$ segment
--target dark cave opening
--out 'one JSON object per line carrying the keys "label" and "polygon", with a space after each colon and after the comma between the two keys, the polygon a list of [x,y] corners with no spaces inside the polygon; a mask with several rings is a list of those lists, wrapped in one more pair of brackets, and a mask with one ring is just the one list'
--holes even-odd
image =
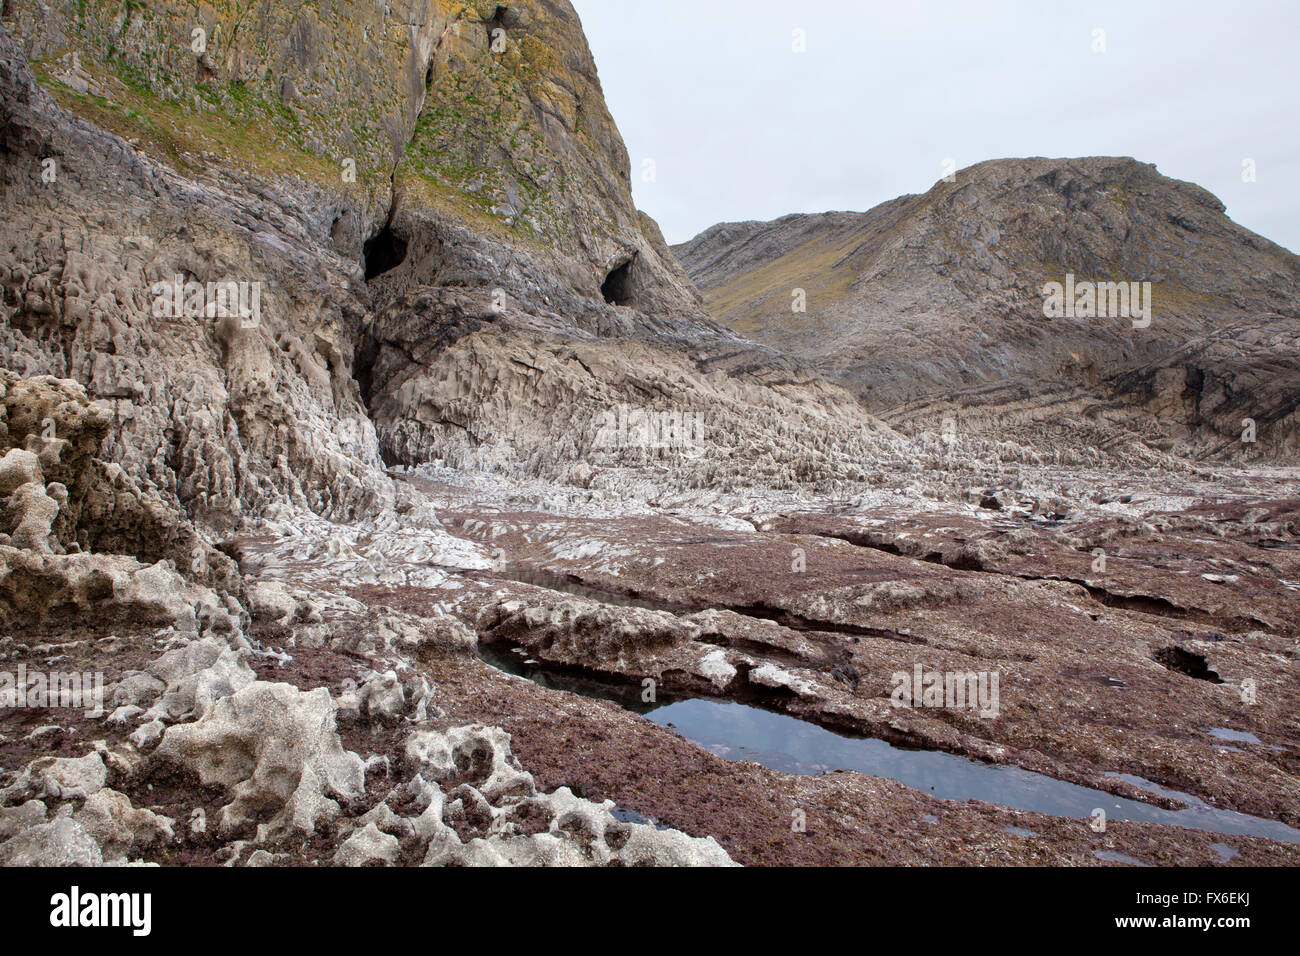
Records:
{"label": "dark cave opening", "polygon": [[1185,650],[1179,647],[1174,646],[1161,649],[1152,655],[1153,659],[1168,669],[1182,673],[1190,677],[1218,684],[1224,683],[1220,675],[1209,667],[1206,657]]}
{"label": "dark cave opening", "polygon": [[[357,385],[364,408],[374,424],[379,442],[379,454],[386,468],[405,463],[394,449],[379,421],[375,417],[371,404],[375,394],[375,374],[384,348],[371,327],[367,327],[359,335],[352,365],[352,375]],[[384,365],[383,375],[391,375],[392,369]]]}
{"label": "dark cave opening", "polygon": [[380,350],[378,341],[367,331],[361,335],[354,357],[353,368],[353,377],[357,382],[363,403],[368,409],[373,390],[373,372]]}
{"label": "dark cave opening", "polygon": [[367,282],[396,268],[405,260],[407,252],[407,242],[393,231],[390,226],[386,226],[380,232],[365,242],[363,251],[365,262],[365,278]]}
{"label": "dark cave opening", "polygon": [[611,270],[602,285],[601,291],[607,303],[612,305],[623,306],[630,305],[632,300],[634,291],[632,270],[634,259],[630,259]]}
{"label": "dark cave opening", "polygon": [[497,5],[492,17],[485,22],[487,33],[489,52],[503,52],[499,39],[497,31],[501,31],[500,40],[504,41],[505,20],[509,9],[503,5]]}

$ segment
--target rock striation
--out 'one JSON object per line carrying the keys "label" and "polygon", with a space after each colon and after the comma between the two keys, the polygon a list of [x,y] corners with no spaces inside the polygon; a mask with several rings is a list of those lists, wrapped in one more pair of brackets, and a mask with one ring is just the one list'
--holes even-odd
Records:
{"label": "rock striation", "polygon": [[[871,411],[904,428],[931,427],[945,416],[962,419],[962,430],[1019,439],[1036,423],[1058,420],[1056,442],[1097,447],[1130,440],[1199,457],[1288,460],[1299,453],[1295,413],[1300,397],[1300,370],[1294,361],[1300,304],[1300,258],[1229,220],[1221,202],[1199,186],[1164,177],[1152,165],[1125,158],[1095,157],[1080,159],[1006,159],[973,165],[921,195],[901,197],[866,211],[787,216],[772,222],[721,223],[674,249],[716,317],[734,329],[809,362],[851,389]],[[1150,316],[1090,313],[1045,317],[1045,284],[1083,282],[1150,283]],[[1256,442],[1244,449],[1241,437],[1245,417],[1256,421]]]}

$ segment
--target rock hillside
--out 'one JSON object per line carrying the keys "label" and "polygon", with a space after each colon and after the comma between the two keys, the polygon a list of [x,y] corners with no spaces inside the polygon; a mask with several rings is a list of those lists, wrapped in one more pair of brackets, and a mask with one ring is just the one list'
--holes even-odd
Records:
{"label": "rock hillside", "polygon": [[[1097,445],[1132,440],[1197,456],[1291,459],[1300,452],[1295,406],[1300,402],[1300,368],[1295,361],[1300,307],[1300,258],[1229,220],[1217,198],[1193,184],[1172,180],[1132,158],[1012,159],[980,163],[920,195],[902,197],[863,213],[840,212],[718,225],[674,249],[719,321],[807,361],[850,388],[871,411],[908,426],[960,413],[970,431],[1024,437],[1023,422],[1038,406],[1060,422],[1100,421],[1103,439],[1079,429],[1058,433],[1057,441]],[[1152,314],[1146,326],[1122,317],[1045,317],[1043,287],[1069,275],[1081,282],[1151,282]],[[1240,440],[1243,418],[1256,420],[1257,441],[1247,449]],[[793,312],[795,288],[806,295],[806,312]]]}

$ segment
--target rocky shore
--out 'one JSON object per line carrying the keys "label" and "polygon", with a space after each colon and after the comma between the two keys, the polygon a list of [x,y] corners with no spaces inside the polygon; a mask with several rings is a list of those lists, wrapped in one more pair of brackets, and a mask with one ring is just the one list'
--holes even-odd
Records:
{"label": "rocky shore", "polygon": [[[1300,502],[1286,388],[1261,413],[1261,441],[1247,456],[1222,436],[1237,403],[1194,421],[1165,364],[1133,362],[1102,392],[905,397],[876,403],[812,354],[788,355],[714,319],[652,220],[632,204],[627,158],[575,14],[565,1],[265,4],[255,10],[8,0],[0,30],[0,865],[311,866],[930,864],[959,865],[1296,865],[1300,860],[1300,705],[1295,677],[1300,599]],[[925,675],[972,675],[978,700],[927,699]],[[1276,340],[1261,337],[1221,383],[1230,392],[1259,372]],[[727,714],[715,740],[684,715]]]}

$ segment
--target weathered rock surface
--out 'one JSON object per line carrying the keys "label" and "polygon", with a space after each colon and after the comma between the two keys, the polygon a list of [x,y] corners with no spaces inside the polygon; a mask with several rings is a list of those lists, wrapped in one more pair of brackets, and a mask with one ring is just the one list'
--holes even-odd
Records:
{"label": "weathered rock surface", "polygon": [[311,834],[319,823],[340,813],[336,799],[358,799],[364,791],[364,770],[360,758],[343,750],[334,728],[334,702],[323,688],[306,693],[291,685],[256,682],[219,701],[194,724],[183,724],[167,729],[156,753],[159,758],[172,760],[195,771],[205,786],[220,786],[228,791],[233,799],[223,807],[219,826],[222,834],[233,834],[258,819],[263,810],[270,808],[277,812],[269,823],[258,825],[260,838],[294,828]]}
{"label": "weathered rock surface", "polygon": [[[494,651],[632,688],[761,701],[810,721],[1049,772],[1094,786],[1110,770],[1133,773],[1278,820],[1294,820],[1292,640],[1295,512],[1282,492],[1290,473],[1208,472],[1169,454],[1168,422],[1186,417],[1188,443],[1204,439],[1190,408],[1219,421],[1241,410],[1239,386],[1276,339],[1261,335],[1228,378],[1181,392],[1164,354],[1109,342],[1127,360],[1129,405],[1098,408],[1087,390],[989,403],[949,434],[950,394],[876,418],[810,367],[715,323],[628,190],[629,165],[574,12],[563,0],[205,7],[8,0],[0,31],[0,660],[10,670],[103,675],[103,702],[0,708],[0,863],[275,865],[727,865],[731,863],[1089,863],[1117,842],[1147,863],[1218,863],[1207,833],[1127,823],[1098,838],[1082,822],[939,800],[885,779],[849,773],[806,778],[726,760],[611,703],[552,690],[484,663]],[[936,665],[1005,667],[1009,692],[999,721],[888,706],[885,674],[924,655]],[[1220,249],[1218,213],[1190,186],[1171,208]],[[1295,864],[1295,847],[1262,838],[1232,837],[1241,863]],[[1186,361],[1229,365],[1230,329],[1183,341]],[[1186,723],[1252,728],[1261,744],[1225,753]],[[1162,507],[1134,505],[1134,488],[1157,483],[1174,497]],[[956,260],[954,310],[973,296],[969,263]],[[1235,320],[1266,299],[1261,278],[1230,311]],[[1117,460],[1140,470],[1099,501]],[[1085,569],[1093,548],[1114,554],[1105,580]],[[997,301],[1017,276],[1009,265],[985,291]],[[998,245],[975,225],[971,261]],[[1259,685],[1258,708],[1235,706],[1247,680]],[[1028,819],[1044,836],[1031,842],[1006,830]],[[810,837],[791,829],[791,811],[807,811]],[[1127,697],[1095,678],[1122,672]],[[164,308],[179,275],[181,310]],[[1131,409],[1155,402],[1145,425]]]}
{"label": "weathered rock surface", "polygon": [[74,818],[98,845],[105,859],[117,860],[135,857],[157,844],[175,840],[174,820],[134,806],[126,795],[109,789],[103,789],[88,798]]}
{"label": "weathered rock surface", "polygon": [[[1131,158],[1011,159],[980,163],[921,195],[901,197],[864,213],[840,212],[718,225],[674,249],[714,315],[734,329],[808,361],[850,387],[870,410],[908,431],[954,419],[958,431],[1021,440],[1037,432],[1057,444],[1087,443],[1100,448],[1133,440],[1184,453],[1235,458],[1294,459],[1300,452],[1295,409],[1300,402],[1300,366],[1295,361],[1300,300],[1300,258],[1228,220],[1218,199],[1194,185],[1169,179]],[[1065,281],[1068,272],[1082,282],[1151,282],[1153,303],[1149,326],[1137,327],[1128,317],[1045,318],[1043,284]],[[1246,447],[1241,440],[1244,418],[1256,420],[1257,440]],[[795,289],[806,294],[806,312],[793,312]]]}
{"label": "weathered rock surface", "polygon": [[101,850],[95,841],[78,822],[65,816],[49,822],[36,825],[0,845],[0,865],[24,867],[39,866],[83,867],[100,865],[103,861]]}

